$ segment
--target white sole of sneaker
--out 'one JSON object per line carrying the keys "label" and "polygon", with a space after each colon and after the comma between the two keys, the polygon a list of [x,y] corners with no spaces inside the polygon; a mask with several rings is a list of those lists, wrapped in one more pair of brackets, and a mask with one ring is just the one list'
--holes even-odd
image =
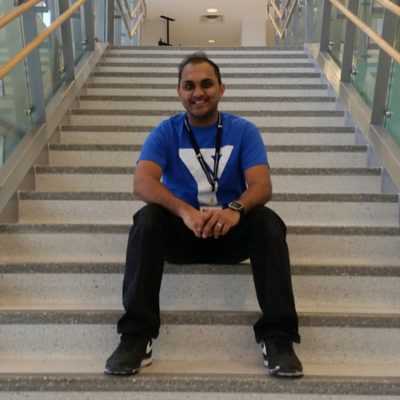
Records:
{"label": "white sole of sneaker", "polygon": [[148,365],[152,364],[152,358],[148,358],[150,359],[146,359],[142,360],[140,367],[140,368],[132,370],[128,370],[125,372],[118,372],[105,369],[104,371],[106,374],[117,375],[133,375],[139,373],[141,368],[143,367],[150,366]]}
{"label": "white sole of sneaker", "polygon": [[282,372],[277,369],[269,369],[268,366],[268,361],[264,360],[264,367],[268,369],[269,374],[274,376],[291,377],[300,377],[304,375],[304,373],[302,372],[297,371],[293,372]]}

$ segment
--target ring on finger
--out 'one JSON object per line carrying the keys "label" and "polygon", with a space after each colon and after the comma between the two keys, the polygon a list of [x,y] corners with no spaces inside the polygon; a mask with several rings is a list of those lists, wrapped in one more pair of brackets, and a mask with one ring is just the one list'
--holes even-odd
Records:
{"label": "ring on finger", "polygon": [[222,227],[222,224],[218,222],[217,221],[216,225]]}

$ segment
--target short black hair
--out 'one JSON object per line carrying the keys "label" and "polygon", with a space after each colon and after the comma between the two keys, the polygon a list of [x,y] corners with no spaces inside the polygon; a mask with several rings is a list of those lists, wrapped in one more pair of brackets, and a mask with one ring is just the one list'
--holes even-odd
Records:
{"label": "short black hair", "polygon": [[219,67],[212,61],[208,58],[204,52],[196,52],[185,57],[180,64],[178,68],[179,73],[178,80],[178,88],[181,80],[182,71],[185,66],[189,64],[197,64],[205,62],[209,63],[213,68],[219,84],[220,86],[222,83],[221,76]]}

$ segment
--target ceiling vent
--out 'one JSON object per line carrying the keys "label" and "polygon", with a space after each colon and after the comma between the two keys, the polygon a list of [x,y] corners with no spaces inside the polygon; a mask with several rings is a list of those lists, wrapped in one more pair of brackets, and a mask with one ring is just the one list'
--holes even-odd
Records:
{"label": "ceiling vent", "polygon": [[203,23],[207,23],[214,24],[223,23],[224,21],[224,17],[221,15],[202,15],[200,18],[200,22]]}

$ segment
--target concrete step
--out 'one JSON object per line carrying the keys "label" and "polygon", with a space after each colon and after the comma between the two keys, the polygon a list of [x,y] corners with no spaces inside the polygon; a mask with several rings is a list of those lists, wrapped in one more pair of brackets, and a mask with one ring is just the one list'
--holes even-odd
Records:
{"label": "concrete step", "polygon": [[[1,261],[6,262],[123,262],[125,253],[127,236],[131,225],[115,224],[1,224],[0,228],[2,239],[0,246]],[[335,265],[339,264],[394,265],[400,265],[400,227],[362,227],[314,226],[288,226],[288,243],[291,253],[291,259],[294,264],[319,264]]]}
{"label": "concrete step", "polygon": [[[244,97],[267,96],[271,96],[275,95],[292,97],[297,96],[327,96],[329,92],[327,84],[264,84],[238,84],[232,84],[228,85],[227,90],[224,95],[224,98],[239,96]],[[121,95],[144,96],[176,96],[177,82],[170,84],[146,84],[140,83],[136,84],[106,83],[98,83],[88,82],[83,91],[88,95],[100,94],[107,95]]]}
{"label": "concrete step", "polygon": [[[41,310],[50,308],[60,310],[122,310],[121,293],[124,267],[122,263],[0,263],[0,284],[2,288],[1,310]],[[397,313],[400,308],[400,294],[398,289],[400,282],[400,266],[347,266],[343,265],[329,266],[292,265],[292,278],[297,310],[304,313],[325,310],[325,312],[346,314],[363,312],[372,314]],[[202,264],[180,265],[166,264],[160,296],[161,310],[191,310],[260,311],[256,298],[250,264],[232,265],[218,265]]]}
{"label": "concrete step", "polygon": [[[297,194],[275,193],[272,201],[268,203],[269,207],[277,212],[287,224],[309,225],[358,226],[399,226],[399,206],[398,195],[366,194],[316,194],[312,195],[301,193]],[[130,223],[132,215],[144,206],[143,202],[131,193],[59,192],[19,192],[19,222],[24,223]]]}
{"label": "concrete step", "polygon": [[[355,144],[355,128],[350,126],[346,127],[333,126],[331,127],[322,126],[318,127],[274,127],[258,126],[265,144],[274,145],[283,145],[289,142],[293,145],[351,145]],[[142,144],[150,131],[155,127],[152,126],[135,127],[129,126],[105,126],[94,125],[90,126],[82,125],[62,125],[60,136],[61,143],[70,144]]]}
{"label": "concrete step", "polygon": [[[287,126],[299,126],[303,127],[324,126],[344,126],[346,122],[345,111],[244,111],[239,111],[223,110],[247,119],[252,122],[257,126],[264,126],[268,125],[280,127]],[[111,117],[114,125],[151,126],[156,126],[170,116],[177,114],[177,111],[159,110],[112,110],[106,108],[102,109],[71,109],[70,112],[71,125],[109,125]]]}
{"label": "concrete step", "polygon": [[[93,400],[107,400],[111,398],[127,400],[133,397],[138,400],[184,400],[190,398],[196,400],[316,400],[324,399],[351,400],[397,399],[400,392],[399,370],[395,367],[376,364],[376,374],[371,374],[371,365],[349,364],[338,367],[328,364],[309,364],[304,366],[306,376],[301,379],[284,381],[266,375],[265,371],[255,362],[242,362],[238,363],[215,360],[211,363],[198,361],[158,361],[143,369],[134,379],[104,376],[102,369],[105,360],[90,359],[81,359],[74,361],[61,360],[57,361],[42,359],[37,361],[30,360],[22,363],[24,374],[17,370],[16,374],[8,373],[0,374],[1,397],[5,400],[24,400],[28,398],[34,400],[78,399]],[[7,371],[17,369],[18,360],[0,364]],[[47,368],[45,373],[36,373],[38,366]]]}
{"label": "concrete step", "polygon": [[[278,168],[327,168],[333,165],[339,165],[343,168],[358,168],[367,167],[367,155],[366,157],[367,146],[363,145],[339,146],[295,146],[287,145],[285,146],[266,146],[269,161],[271,166]],[[135,165],[139,157],[141,149],[141,145],[108,145],[66,144],[49,144],[50,153],[49,158],[50,165],[55,166],[118,166],[127,167]]]}
{"label": "concrete step", "polygon": [[[336,103],[334,96],[312,97],[275,97],[253,97],[249,98],[237,97],[223,98],[219,105],[219,110],[232,112],[241,111],[286,111],[290,112],[295,111],[333,111],[342,109],[340,104]],[[165,110],[174,111],[177,113],[186,111],[185,110],[178,96],[159,97],[141,96],[125,96],[81,95],[79,98],[79,106],[83,109],[94,110],[98,109],[121,110]]]}
{"label": "concrete step", "polygon": [[[275,193],[300,193],[381,193],[381,168],[270,168]],[[81,191],[88,192],[132,192],[133,178],[135,167],[61,167],[35,166],[35,187],[37,191],[77,192]]]}
{"label": "concrete step", "polygon": [[[7,359],[59,358],[73,360],[90,358],[94,355],[105,360],[115,348],[118,342],[115,325],[122,312],[118,311],[77,310],[69,311],[48,310],[27,311],[0,310],[0,332],[2,339],[0,346],[2,358]],[[295,345],[296,351],[304,363],[321,364],[335,363],[354,364],[358,363],[374,365],[385,363],[399,367],[398,355],[400,339],[400,314],[344,314],[326,313],[322,312],[299,314],[299,325],[303,343],[299,346]],[[259,312],[191,311],[165,311],[161,313],[161,328],[159,337],[154,343],[153,355],[155,360],[177,361],[182,360],[200,361],[213,360],[240,362],[253,362],[262,363],[261,347],[254,340],[253,325],[260,315]],[[186,338],[194,338],[196,346]]]}

